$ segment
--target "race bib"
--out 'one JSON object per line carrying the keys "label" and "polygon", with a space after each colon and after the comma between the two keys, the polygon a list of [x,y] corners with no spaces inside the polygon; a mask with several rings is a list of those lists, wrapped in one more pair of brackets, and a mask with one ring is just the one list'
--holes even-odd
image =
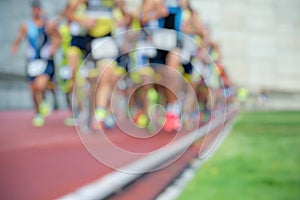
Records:
{"label": "race bib", "polygon": [[118,51],[118,47],[115,41],[110,37],[106,37],[102,38],[96,39],[92,41],[92,55],[95,60],[106,59],[111,59],[117,57],[119,52]]}
{"label": "race bib", "polygon": [[188,64],[189,63],[191,59],[191,55],[190,51],[183,49],[182,48],[180,55],[181,53],[181,63],[184,64]]}
{"label": "race bib", "polygon": [[193,59],[192,64],[196,71],[199,71],[199,73],[203,74],[204,67],[203,62],[197,59],[195,60],[194,61]]}
{"label": "race bib", "polygon": [[27,68],[27,74],[32,77],[35,77],[40,75],[44,73],[46,69],[48,63],[46,63],[48,62],[40,59],[38,59],[36,60],[30,61]]}
{"label": "race bib", "polygon": [[92,18],[97,19],[104,19],[106,18],[111,19],[113,16],[113,11],[114,1],[112,0],[89,0],[88,3],[86,15]]}
{"label": "race bib", "polygon": [[151,43],[144,41],[138,41],[137,44],[136,49],[141,55],[151,58],[155,57],[157,53],[156,49]]}
{"label": "race bib", "polygon": [[70,33],[74,36],[79,36],[84,35],[86,34],[86,30],[79,24],[75,22],[72,22],[69,27],[70,29]]}
{"label": "race bib", "polygon": [[183,47],[181,48],[185,49],[190,52],[190,54],[194,55],[196,53],[198,46],[195,40],[193,40],[193,38],[188,36],[184,36],[183,39],[182,44],[183,42]]}
{"label": "race bib", "polygon": [[159,23],[158,20],[152,20],[148,22],[147,27],[151,28],[155,28],[159,27]]}
{"label": "race bib", "polygon": [[157,49],[161,49],[164,50],[169,51],[173,49],[177,46],[177,35],[176,31],[167,29],[160,29],[155,31],[154,31],[152,40],[154,45]]}
{"label": "race bib", "polygon": [[72,71],[70,67],[68,66],[64,66],[60,68],[59,71],[59,77],[64,80],[68,80],[72,78]]}
{"label": "race bib", "polygon": [[85,15],[93,19],[111,19],[113,18],[113,14],[112,12],[107,10],[102,10],[104,11],[88,11],[84,14],[87,14]]}

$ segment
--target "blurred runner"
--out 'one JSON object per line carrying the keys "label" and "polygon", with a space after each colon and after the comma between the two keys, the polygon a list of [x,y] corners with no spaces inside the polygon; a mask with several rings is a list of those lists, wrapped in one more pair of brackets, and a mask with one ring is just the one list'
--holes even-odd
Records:
{"label": "blurred runner", "polygon": [[44,117],[49,114],[51,109],[49,105],[45,102],[45,91],[47,88],[49,82],[54,74],[54,66],[53,57],[56,51],[59,46],[61,38],[55,26],[45,19],[41,5],[39,1],[33,1],[31,5],[32,16],[30,20],[26,21],[21,27],[18,35],[14,43],[12,48],[13,54],[17,53],[19,44],[25,37],[28,43],[27,52],[27,78],[29,82],[29,86],[32,93],[36,113],[32,121],[33,126],[43,126],[45,122]]}
{"label": "blurred runner", "polygon": [[143,0],[141,24],[152,37],[154,45],[157,49],[157,53],[155,57],[149,59],[151,65],[160,75],[159,84],[164,85],[163,89],[167,104],[166,107],[165,121],[163,129],[168,132],[176,131],[180,129],[181,123],[180,118],[181,110],[179,102],[177,98],[178,92],[181,86],[181,76],[178,74],[181,60],[179,55],[180,51],[179,47],[180,45],[178,32],[181,32],[181,20],[182,10],[179,5],[179,0]]}
{"label": "blurred runner", "polygon": [[189,0],[180,0],[180,5],[183,11],[182,18],[182,31],[185,35],[183,36],[182,43],[182,50],[181,55],[183,56],[182,63],[185,79],[186,77],[187,82],[185,102],[184,104],[183,119],[184,125],[186,129],[192,129],[195,125],[199,123],[198,117],[200,114],[198,107],[198,100],[199,99],[195,98],[197,94],[199,89],[203,83],[202,78],[200,71],[195,68],[192,63],[197,52],[197,49],[201,49],[201,42],[205,35],[205,31],[199,16],[197,12],[193,9]]}
{"label": "blurred runner", "polygon": [[[111,94],[116,83],[120,77],[125,71],[119,68],[117,64],[114,60],[119,54],[118,46],[112,37],[115,23],[113,10],[115,6],[115,0],[77,0],[75,4],[71,6],[68,13],[70,19],[73,20],[87,28],[87,35],[85,39],[85,47],[86,57],[85,66],[95,66],[90,69],[89,81],[91,86],[90,91],[91,109],[90,114],[92,118],[91,121],[91,128],[97,130],[104,128],[110,128],[114,127],[114,117],[111,112],[110,106]],[[83,17],[81,18],[76,17],[76,11],[80,5],[85,5],[83,12]]]}
{"label": "blurred runner", "polygon": [[60,79],[62,79],[63,90],[66,94],[66,97],[70,111],[70,116],[67,117],[64,122],[66,126],[74,126],[76,116],[72,116],[78,113],[74,110],[73,114],[71,108],[72,110],[71,100],[74,83],[76,78],[76,74],[86,54],[87,29],[95,24],[95,21],[91,19],[85,19],[86,3],[83,1],[72,0],[68,0],[67,4],[62,14],[66,19],[68,21],[60,26],[60,31],[63,37],[62,47],[62,51],[64,55],[63,66],[59,70]]}
{"label": "blurred runner", "polygon": [[140,7],[134,7],[131,14],[132,18],[130,28],[127,33],[128,33],[127,41],[129,40],[131,44],[129,49],[131,50],[129,54],[130,60],[129,70],[130,78],[128,92],[130,99],[130,113],[134,121],[138,127],[143,128],[147,128],[151,133],[154,129],[153,124],[150,123],[149,109],[153,103],[149,97],[150,91],[155,91],[153,90],[154,70],[150,66],[148,56],[156,53],[156,49],[152,47],[152,49],[144,30],[141,27],[140,16],[141,18]]}

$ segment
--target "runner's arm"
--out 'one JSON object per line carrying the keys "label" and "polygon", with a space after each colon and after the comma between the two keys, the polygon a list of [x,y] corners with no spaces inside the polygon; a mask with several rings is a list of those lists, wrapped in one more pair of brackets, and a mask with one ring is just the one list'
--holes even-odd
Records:
{"label": "runner's arm", "polygon": [[[141,24],[144,25],[151,21],[151,20],[155,19],[159,19],[168,15],[168,10],[166,6],[165,6],[161,0],[146,0],[144,4],[143,2],[142,9]],[[151,1],[152,5],[149,4],[149,1]]]}
{"label": "runner's arm", "polygon": [[191,18],[184,23],[183,22],[182,28],[183,32],[189,34],[194,35],[198,35],[202,38],[204,37],[206,33],[204,29],[198,14],[195,12],[193,12]]}
{"label": "runner's arm", "polygon": [[123,25],[126,25],[124,26],[129,27],[131,25],[133,18],[134,17],[123,8],[122,10],[121,8],[122,13],[124,17],[123,21]]}
{"label": "runner's arm", "polygon": [[24,22],[21,27],[17,37],[13,43],[12,48],[12,53],[15,54],[17,53],[18,49],[18,47],[21,42],[25,37],[27,32],[27,27],[25,23]]}
{"label": "runner's arm", "polygon": [[121,22],[120,26],[124,26],[129,27],[131,24],[133,19],[133,15],[129,13],[126,9],[125,5],[123,1],[122,1],[118,4],[117,5],[117,6],[120,10],[122,12],[123,18]]}
{"label": "runner's arm", "polygon": [[96,22],[96,20],[95,19],[87,18],[80,18],[75,15],[76,10],[77,10],[80,5],[80,4],[85,3],[88,1],[86,0],[78,0],[73,4],[68,4],[63,12],[63,15],[71,22],[76,22],[83,26],[87,28],[90,28],[94,26]]}
{"label": "runner's arm", "polygon": [[59,47],[61,43],[62,38],[57,28],[57,24],[53,22],[48,22],[46,28],[46,32],[50,35],[51,39],[50,54],[50,56],[53,56]]}
{"label": "runner's arm", "polygon": [[196,34],[203,38],[204,36],[205,38],[206,32],[202,23],[200,19],[200,16],[195,12],[193,12],[192,17],[193,26],[195,31],[195,35]]}

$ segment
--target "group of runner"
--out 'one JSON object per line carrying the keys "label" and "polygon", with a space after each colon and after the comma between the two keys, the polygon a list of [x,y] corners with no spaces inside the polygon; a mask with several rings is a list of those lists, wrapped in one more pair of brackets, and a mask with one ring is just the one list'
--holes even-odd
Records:
{"label": "group of runner", "polygon": [[[45,117],[51,110],[45,99],[45,92],[53,80],[55,70],[56,83],[66,94],[67,99],[71,112],[73,96],[73,112],[65,121],[65,125],[73,125],[83,112],[84,100],[88,100],[88,113],[86,119],[87,127],[94,130],[113,127],[120,113],[113,109],[114,99],[112,94],[115,90],[126,99],[126,106],[118,107],[127,115],[141,128],[149,128],[155,119],[161,121],[164,130],[168,132],[177,131],[183,127],[188,129],[197,122],[211,116],[215,111],[224,109],[231,96],[231,83],[222,65],[219,47],[212,39],[207,26],[201,20],[198,14],[193,8],[189,0],[142,0],[140,5],[128,6],[124,0],[68,0],[66,7],[55,21],[47,21],[39,1],[32,1],[32,18],[22,25],[18,36],[13,45],[13,52],[16,53],[19,43],[26,38],[28,42],[27,57],[27,75],[35,106],[36,113],[32,122],[34,126],[43,126]],[[153,105],[159,104],[166,109],[162,120],[158,117],[153,119],[150,111]],[[61,55],[59,59],[55,54]]]}

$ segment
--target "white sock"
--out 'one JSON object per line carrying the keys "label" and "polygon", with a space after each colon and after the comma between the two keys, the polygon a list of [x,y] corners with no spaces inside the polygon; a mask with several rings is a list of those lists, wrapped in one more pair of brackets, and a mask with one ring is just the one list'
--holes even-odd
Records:
{"label": "white sock", "polygon": [[172,113],[179,115],[180,115],[181,110],[180,107],[179,103],[176,101],[174,103],[170,104],[167,105],[167,112]]}

